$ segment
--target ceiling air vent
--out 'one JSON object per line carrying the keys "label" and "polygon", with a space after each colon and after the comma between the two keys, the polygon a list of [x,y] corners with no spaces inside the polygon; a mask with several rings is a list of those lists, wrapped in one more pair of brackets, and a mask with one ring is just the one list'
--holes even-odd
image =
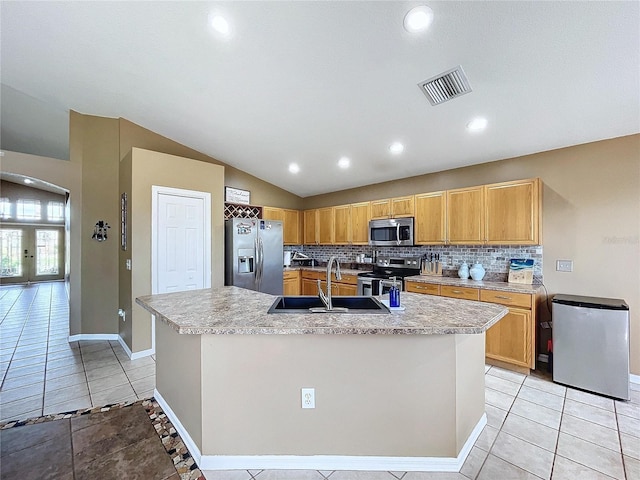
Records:
{"label": "ceiling air vent", "polygon": [[458,66],[441,74],[419,83],[418,85],[423,93],[425,94],[433,106],[440,104],[465,94],[471,92],[472,90],[461,66]]}

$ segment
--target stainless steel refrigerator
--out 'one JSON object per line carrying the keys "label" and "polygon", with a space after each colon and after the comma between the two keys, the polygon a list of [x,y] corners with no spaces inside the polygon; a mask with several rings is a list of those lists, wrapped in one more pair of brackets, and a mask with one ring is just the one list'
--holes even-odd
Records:
{"label": "stainless steel refrigerator", "polygon": [[276,221],[255,219],[233,218],[225,221],[225,284],[258,291],[275,295],[283,295],[283,229],[282,222]]}
{"label": "stainless steel refrigerator", "polygon": [[625,300],[567,295],[555,295],[552,302],[553,328],[553,381],[612,397],[629,400],[629,345],[630,339],[629,308]]}

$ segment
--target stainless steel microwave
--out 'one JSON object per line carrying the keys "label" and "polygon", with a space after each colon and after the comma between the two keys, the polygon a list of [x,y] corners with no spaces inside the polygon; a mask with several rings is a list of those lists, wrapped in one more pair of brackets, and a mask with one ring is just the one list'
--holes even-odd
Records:
{"label": "stainless steel microwave", "polygon": [[399,218],[395,219],[370,220],[369,224],[369,245],[382,246],[405,246],[414,244],[414,218]]}

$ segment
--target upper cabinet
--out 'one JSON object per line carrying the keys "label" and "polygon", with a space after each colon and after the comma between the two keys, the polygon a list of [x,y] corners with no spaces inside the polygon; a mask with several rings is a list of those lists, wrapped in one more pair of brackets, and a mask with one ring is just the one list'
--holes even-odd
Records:
{"label": "upper cabinet", "polygon": [[343,245],[351,244],[354,245],[368,245],[368,223],[370,219],[370,202],[363,202],[354,204],[333,207],[334,233],[334,244]]}
{"label": "upper cabinet", "polygon": [[397,218],[404,217],[410,217],[414,216],[414,196],[397,197],[388,199],[370,201],[371,214],[371,219]]}
{"label": "upper cabinet", "polygon": [[315,245],[319,243],[317,226],[318,224],[318,209],[314,209],[310,210],[304,210],[304,245]]}
{"label": "upper cabinet", "polygon": [[414,240],[416,244],[432,245],[445,244],[446,240],[445,220],[446,216],[446,192],[442,191],[415,195],[415,207]]}
{"label": "upper cabinet", "polygon": [[484,229],[484,186],[466,188],[447,191],[447,205],[446,209],[447,219],[446,223],[447,243],[454,244],[481,244],[485,242]]}
{"label": "upper cabinet", "polygon": [[297,210],[289,209],[284,209],[264,206],[263,209],[263,218],[267,220],[275,220],[283,222],[283,243],[286,245],[299,245],[301,242],[301,224],[300,220],[301,212]]}
{"label": "upper cabinet", "polygon": [[329,245],[334,244],[334,208],[331,207],[318,208],[318,222],[317,227],[318,231],[317,236],[319,245]]}
{"label": "upper cabinet", "polygon": [[486,244],[503,244],[507,243],[524,245],[540,243],[541,181],[537,179],[532,179],[494,184],[485,186],[486,238]]}

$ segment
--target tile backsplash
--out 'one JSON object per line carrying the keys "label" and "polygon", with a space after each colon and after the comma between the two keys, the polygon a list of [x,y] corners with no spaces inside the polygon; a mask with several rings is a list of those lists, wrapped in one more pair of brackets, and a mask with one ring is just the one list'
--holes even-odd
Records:
{"label": "tile backsplash", "polygon": [[331,246],[310,246],[284,246],[285,250],[303,252],[321,264],[326,263],[331,256],[336,256],[341,263],[356,263],[356,255],[363,254],[373,257],[373,252],[377,251],[379,255],[399,257],[420,256],[431,253],[440,255],[440,259],[443,264],[443,276],[457,276],[457,271],[462,263],[466,262],[470,265],[477,262],[481,263],[486,271],[485,280],[494,281],[507,281],[509,266],[509,260],[513,258],[534,260],[534,283],[542,283],[543,246],[505,246],[493,245],[489,246],[477,245],[468,246],[458,245],[434,246],[392,247],[352,246],[347,245]]}

